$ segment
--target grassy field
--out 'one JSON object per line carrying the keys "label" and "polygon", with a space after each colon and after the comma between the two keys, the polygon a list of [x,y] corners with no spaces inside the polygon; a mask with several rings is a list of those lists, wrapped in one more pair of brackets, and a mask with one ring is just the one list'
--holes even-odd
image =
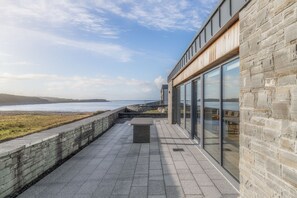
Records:
{"label": "grassy field", "polygon": [[75,121],[94,115],[93,113],[62,113],[40,112],[28,112],[24,113],[20,112],[0,112],[0,142],[22,136],[37,132],[58,126]]}
{"label": "grassy field", "polygon": [[155,110],[149,110],[144,112],[144,113],[149,114],[160,113],[157,109]]}

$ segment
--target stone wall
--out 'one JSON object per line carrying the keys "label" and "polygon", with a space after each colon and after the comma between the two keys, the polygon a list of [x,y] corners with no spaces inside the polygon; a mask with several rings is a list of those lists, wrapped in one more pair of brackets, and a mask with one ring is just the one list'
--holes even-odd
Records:
{"label": "stone wall", "polygon": [[168,120],[170,124],[174,124],[173,111],[173,83],[171,80],[168,84]]}
{"label": "stone wall", "polygon": [[98,137],[102,133],[112,126],[117,118],[119,113],[124,111],[126,108],[121,108],[116,110],[106,112],[102,114],[69,124],[65,125],[38,133],[19,138],[9,141],[0,144],[0,197],[3,197],[11,195],[17,192],[26,185],[38,178],[47,171],[68,157],[75,153]]}
{"label": "stone wall", "polygon": [[240,189],[241,197],[297,197],[297,4],[296,0],[251,0],[249,4],[240,12],[240,58],[241,76],[240,111],[241,115],[240,146]]}

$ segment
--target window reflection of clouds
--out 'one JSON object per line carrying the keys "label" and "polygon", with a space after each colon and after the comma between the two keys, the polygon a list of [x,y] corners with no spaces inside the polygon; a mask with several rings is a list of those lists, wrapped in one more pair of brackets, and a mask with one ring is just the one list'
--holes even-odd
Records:
{"label": "window reflection of clouds", "polygon": [[220,88],[221,87],[217,86],[220,82],[220,71],[221,70],[217,69],[205,74],[205,88],[206,86],[205,93],[205,98],[208,99],[214,98],[218,98],[220,93]]}
{"label": "window reflection of clouds", "polygon": [[223,85],[223,89],[225,90],[223,94],[223,98],[226,99],[236,98],[240,97],[238,95],[240,88],[240,76],[238,75],[239,73],[239,61],[237,58],[236,60],[227,65],[223,66],[223,81],[224,81]]}

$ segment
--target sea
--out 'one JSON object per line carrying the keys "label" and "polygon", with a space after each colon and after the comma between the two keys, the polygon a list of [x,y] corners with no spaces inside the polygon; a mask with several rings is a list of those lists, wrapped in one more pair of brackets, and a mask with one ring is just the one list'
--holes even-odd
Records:
{"label": "sea", "polygon": [[93,112],[100,111],[113,110],[122,107],[130,105],[139,104],[143,104],[147,103],[154,102],[154,100],[111,100],[113,101],[105,102],[94,102],[72,103],[64,103],[42,104],[38,104],[22,105],[18,105],[0,106],[0,111],[39,111],[58,112]]}

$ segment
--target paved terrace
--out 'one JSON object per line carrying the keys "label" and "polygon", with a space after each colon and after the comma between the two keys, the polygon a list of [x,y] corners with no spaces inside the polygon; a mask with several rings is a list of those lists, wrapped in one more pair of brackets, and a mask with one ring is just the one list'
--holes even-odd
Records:
{"label": "paved terrace", "polygon": [[[129,125],[129,121],[125,121],[121,120],[105,134],[85,148],[19,196],[20,198],[47,197],[61,197],[65,198],[69,197],[86,198],[94,197],[98,198],[111,197],[133,197],[137,198],[148,197],[156,198],[171,197],[189,197],[194,198],[209,197],[213,198],[218,197],[237,197],[238,193],[210,163],[197,148],[176,126],[167,124],[167,120],[163,119],[155,119],[151,135],[151,143],[135,144],[132,143],[132,126]],[[183,148],[184,152],[178,151],[173,151],[173,148]]]}

